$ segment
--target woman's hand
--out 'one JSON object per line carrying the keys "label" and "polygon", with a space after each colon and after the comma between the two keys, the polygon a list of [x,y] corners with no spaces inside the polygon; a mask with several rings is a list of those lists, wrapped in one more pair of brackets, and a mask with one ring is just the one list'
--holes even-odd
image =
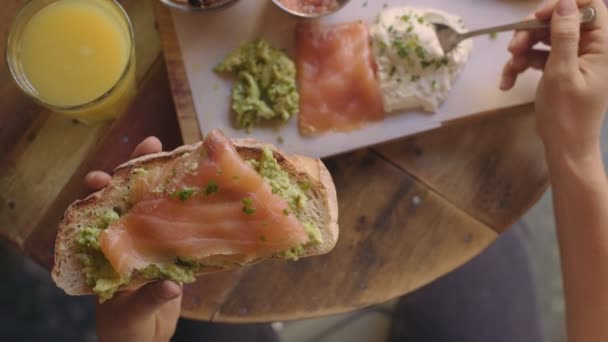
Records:
{"label": "woman's hand", "polygon": [[[177,284],[167,280],[148,284],[135,291],[117,293],[112,299],[102,304],[97,304],[97,333],[101,342],[109,341],[113,342],[130,341],[146,342],[169,341],[174,334],[181,307],[182,287]],[[133,153],[132,157],[138,157],[142,155],[158,152],[162,150],[162,144],[156,137],[149,137],[139,144]],[[110,175],[99,171],[93,171],[86,176],[85,180],[87,185],[93,190],[98,190],[106,186],[110,180]]]}
{"label": "woman's hand", "polygon": [[[584,158],[591,153],[598,153],[601,125],[608,106],[608,13],[604,0],[552,0],[545,4],[532,15],[541,20],[551,20],[551,30],[520,31],[516,33],[509,46],[509,50],[513,56],[504,68],[501,86],[503,90],[511,89],[515,83],[518,75],[530,67],[544,71],[536,97],[536,107],[537,129],[549,153],[572,158]],[[597,10],[597,16],[594,22],[581,26],[579,20],[578,7],[592,6]],[[552,46],[550,52],[532,48],[537,42],[543,42]]]}

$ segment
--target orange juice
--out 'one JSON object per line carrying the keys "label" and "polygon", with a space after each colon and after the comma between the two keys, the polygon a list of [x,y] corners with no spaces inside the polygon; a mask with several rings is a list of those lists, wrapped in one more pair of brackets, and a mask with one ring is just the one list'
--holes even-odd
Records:
{"label": "orange juice", "polygon": [[132,33],[128,18],[120,6],[114,0],[64,0],[48,1],[40,0],[41,4],[37,10],[23,10],[21,15],[27,15],[17,33],[11,32],[14,42],[17,52],[9,53],[9,65],[12,57],[18,60],[18,65],[10,68],[21,87],[40,102],[59,112],[65,113],[86,121],[96,121],[117,116],[124,110],[135,92],[135,74]]}

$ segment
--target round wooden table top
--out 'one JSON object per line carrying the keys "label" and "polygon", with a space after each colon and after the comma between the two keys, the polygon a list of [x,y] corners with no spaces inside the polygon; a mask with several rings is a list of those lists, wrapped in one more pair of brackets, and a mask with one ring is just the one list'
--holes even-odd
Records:
{"label": "round wooden table top", "polygon": [[[324,160],[334,179],[338,193],[340,216],[340,239],[331,253],[294,262],[275,260],[228,272],[222,272],[199,278],[196,283],[186,286],[182,313],[185,317],[223,322],[257,322],[305,318],[350,310],[388,300],[414,290],[453,270],[481,252],[502,232],[509,228],[545,191],[548,181],[542,146],[535,133],[532,105],[524,105],[453,123],[435,131]],[[110,170],[126,159],[135,145],[147,135],[159,136],[168,150],[182,143],[201,138],[169,13],[154,0],[123,0],[136,30],[140,94],[130,110],[113,123],[86,127],[57,115],[50,115],[16,90],[5,65],[0,72],[0,234],[42,264],[51,267],[53,262],[53,244],[59,219],[69,203],[87,194],[82,182],[83,176],[92,169]],[[0,28],[3,32],[0,53],[4,53],[8,23],[25,0],[18,0],[3,5],[5,9],[0,15]],[[165,66],[161,54],[161,44],[164,48]]]}

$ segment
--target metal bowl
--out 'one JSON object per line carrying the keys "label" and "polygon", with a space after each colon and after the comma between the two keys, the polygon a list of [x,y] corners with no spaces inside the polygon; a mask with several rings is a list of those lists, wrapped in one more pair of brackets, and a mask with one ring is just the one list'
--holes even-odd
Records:
{"label": "metal bowl", "polygon": [[291,9],[282,4],[280,0],[272,0],[273,3],[282,10],[294,16],[301,18],[310,19],[314,19],[326,16],[334,13],[338,11],[351,1],[349,0],[338,0],[338,6],[331,10],[325,12],[319,13],[311,13],[299,12]]}
{"label": "metal bowl", "polygon": [[218,10],[225,9],[235,4],[239,0],[222,0],[208,1],[202,0],[198,1],[184,0],[161,0],[162,3],[169,7],[184,11],[199,12],[214,11]]}

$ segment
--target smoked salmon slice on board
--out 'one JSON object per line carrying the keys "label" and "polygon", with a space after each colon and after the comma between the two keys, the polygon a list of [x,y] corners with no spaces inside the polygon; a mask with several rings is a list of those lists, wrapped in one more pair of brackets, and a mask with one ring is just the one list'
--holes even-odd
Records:
{"label": "smoked salmon slice on board", "polygon": [[300,96],[300,105],[299,122],[300,132],[305,135],[313,135],[331,131],[340,131],[345,132],[355,130],[368,123],[379,121],[385,117],[383,109],[381,92],[375,68],[368,29],[364,23],[357,22],[327,26],[307,22],[298,24],[296,31],[296,55],[297,80]]}

